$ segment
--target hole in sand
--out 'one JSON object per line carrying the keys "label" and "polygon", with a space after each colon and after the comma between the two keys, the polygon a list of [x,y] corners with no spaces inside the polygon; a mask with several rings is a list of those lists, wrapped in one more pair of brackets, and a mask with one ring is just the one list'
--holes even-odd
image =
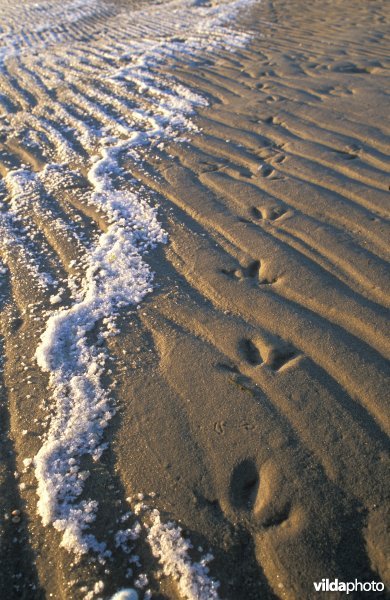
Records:
{"label": "hole in sand", "polygon": [[251,459],[243,459],[234,469],[231,477],[230,488],[230,499],[233,506],[237,509],[241,509],[250,510],[254,503],[259,485],[259,476],[255,462]]}

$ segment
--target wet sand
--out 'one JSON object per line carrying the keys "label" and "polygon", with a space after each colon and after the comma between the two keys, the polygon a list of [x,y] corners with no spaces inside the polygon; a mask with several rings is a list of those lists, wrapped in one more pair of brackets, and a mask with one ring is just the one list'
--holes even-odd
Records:
{"label": "wet sand", "polygon": [[[146,257],[155,274],[153,290],[137,308],[121,308],[116,324],[117,334],[106,341],[112,359],[102,384],[111,391],[118,411],[103,434],[109,445],[97,463],[84,456],[81,468],[90,471],[84,494],[99,501],[98,517],[90,530],[103,540],[113,535],[139,492],[150,509],[157,508],[163,520],[179,523],[194,545],[193,560],[211,550],[210,575],[220,582],[219,597],[229,600],[343,598],[342,593],[314,593],[313,582],[328,579],[390,582],[389,559],[388,393],[389,385],[389,151],[388,124],[389,12],[385,2],[265,0],[242,14],[236,27],[254,33],[250,44],[232,53],[225,49],[159,64],[160,72],[208,99],[210,105],[199,108],[193,120],[199,131],[185,133],[186,142],[162,142],[135,162],[130,155],[121,163],[127,177],[120,185],[135,188],[159,203],[159,218],[170,239]],[[34,356],[51,305],[49,293],[31,276],[31,247],[0,242],[0,257],[6,271],[0,281],[1,415],[0,521],[1,587],[6,598],[84,598],[96,581],[104,581],[104,591],[94,594],[105,599],[146,572],[153,599],[184,599],[174,578],[163,574],[143,534],[134,543],[141,566],[127,579],[128,557],[112,543],[113,560],[104,566],[87,554],[77,565],[73,554],[60,547],[61,534],[43,525],[37,513],[37,481],[24,460],[39,453],[50,409],[47,375],[38,368]],[[80,86],[68,85],[53,63],[51,88],[47,70],[24,55],[10,60],[0,78],[1,109],[0,172],[4,181],[12,168],[26,166],[37,174],[69,148],[68,162],[79,169],[79,179],[67,179],[28,199],[23,207],[33,227],[35,247],[44,249],[44,270],[61,281],[82,275],[83,245],[108,226],[103,214],[82,200],[88,181],[82,166],[95,147],[77,146],[55,122],[54,103],[60,104],[80,132],[92,101],[97,122],[131,111],[125,91],[120,98],[108,87],[85,88],[88,68],[75,58],[74,68],[80,69]],[[91,60],[104,69],[111,60],[104,53],[117,34],[112,27],[111,36],[91,47]],[[98,38],[105,16],[84,21],[85,34]],[[70,291],[64,283],[60,306],[70,302]],[[12,190],[3,191],[4,202],[13,204]],[[133,514],[125,526],[133,525],[138,517]],[[20,519],[11,516],[12,510],[21,510]]]}

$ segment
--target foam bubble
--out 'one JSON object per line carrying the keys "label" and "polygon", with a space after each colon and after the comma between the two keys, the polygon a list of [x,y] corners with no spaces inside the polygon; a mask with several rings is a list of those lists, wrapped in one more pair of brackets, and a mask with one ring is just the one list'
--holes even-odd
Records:
{"label": "foam bubble", "polygon": [[138,595],[137,591],[131,588],[125,588],[121,590],[120,590],[114,594],[111,598],[111,600],[138,600]]}

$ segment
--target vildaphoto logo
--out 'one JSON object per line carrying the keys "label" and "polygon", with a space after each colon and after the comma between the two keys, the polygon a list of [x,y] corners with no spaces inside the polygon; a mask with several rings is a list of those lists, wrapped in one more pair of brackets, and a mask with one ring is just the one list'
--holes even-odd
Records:
{"label": "vildaphoto logo", "polygon": [[316,592],[340,591],[345,592],[348,594],[355,591],[369,592],[374,591],[380,592],[384,591],[385,587],[383,582],[378,582],[374,581],[368,582],[361,582],[356,579],[354,581],[344,582],[337,579],[331,581],[327,578],[323,578],[320,582],[313,582],[314,587]]}

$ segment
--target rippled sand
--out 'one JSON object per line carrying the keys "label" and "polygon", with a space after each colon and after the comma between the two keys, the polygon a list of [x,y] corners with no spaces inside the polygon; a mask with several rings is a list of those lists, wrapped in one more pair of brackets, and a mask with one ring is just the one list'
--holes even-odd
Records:
{"label": "rippled sand", "polygon": [[[0,0],[0,345],[1,352],[0,595],[6,598],[109,598],[144,574],[149,578],[138,597],[150,589],[153,599],[210,598],[233,600],[329,598],[329,594],[314,593],[313,582],[323,579],[389,581],[388,437],[389,179],[388,96],[389,12],[384,2],[273,0],[214,3],[147,3],[134,15],[134,2],[55,2],[9,6]],[[202,583],[194,583],[194,568],[206,555]],[[118,234],[105,254],[96,252]],[[193,549],[181,547],[181,538],[190,539]],[[233,22],[227,13],[239,4]],[[58,329],[57,309],[66,327]],[[215,21],[223,8],[227,20]]]}

